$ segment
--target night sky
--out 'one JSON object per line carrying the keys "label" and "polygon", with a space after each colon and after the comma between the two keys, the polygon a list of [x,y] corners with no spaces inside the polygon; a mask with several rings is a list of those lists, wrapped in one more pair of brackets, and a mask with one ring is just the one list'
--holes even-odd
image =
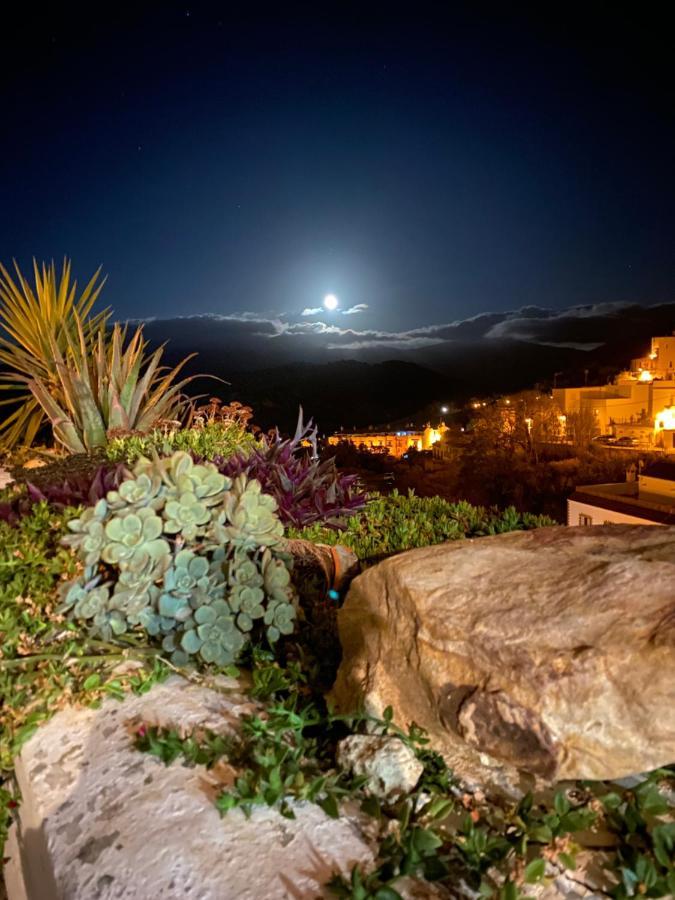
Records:
{"label": "night sky", "polygon": [[[3,133],[0,149],[0,260],[71,257],[81,280],[101,263],[110,277],[104,296],[119,318],[206,315],[242,323],[273,322],[272,335],[330,332],[348,348],[388,334],[462,323],[480,314],[497,313],[496,324],[526,307],[535,321],[579,305],[671,303],[675,298],[675,47],[665,20],[630,19],[610,4],[557,5],[555,18],[525,10],[513,14],[484,4],[407,4],[405,16],[388,3],[265,6],[249,3],[246,17],[214,4],[102,4],[83,13],[55,7],[49,15],[27,4],[20,20],[3,20],[0,67]],[[340,311],[313,313],[327,292],[340,297]]]}

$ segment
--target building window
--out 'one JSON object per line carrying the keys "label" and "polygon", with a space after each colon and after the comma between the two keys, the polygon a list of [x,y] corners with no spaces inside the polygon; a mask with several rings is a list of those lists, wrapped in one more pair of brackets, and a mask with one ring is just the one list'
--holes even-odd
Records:
{"label": "building window", "polygon": [[579,514],[579,526],[591,526],[593,523],[592,517],[584,514]]}

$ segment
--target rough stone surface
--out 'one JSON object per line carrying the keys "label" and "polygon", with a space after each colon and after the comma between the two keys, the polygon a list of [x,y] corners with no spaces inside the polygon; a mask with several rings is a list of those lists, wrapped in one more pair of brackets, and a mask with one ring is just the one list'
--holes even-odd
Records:
{"label": "rough stone surface", "polygon": [[352,735],[339,742],[337,758],[340,766],[358,776],[367,776],[368,780],[366,785],[373,794],[383,799],[392,800],[408,794],[415,788],[424,768],[411,749],[397,737],[372,735]]}
{"label": "rough stone surface", "polygon": [[377,716],[390,704],[399,726],[416,722],[428,730],[433,742],[457,773],[468,779],[518,792],[520,773],[528,772],[542,782],[570,778],[617,778],[671,763],[675,756],[675,527],[607,526],[587,528],[549,528],[451,543],[412,551],[389,559],[354,579],[338,621],[344,656],[332,697],[342,712],[363,706]]}
{"label": "rough stone surface", "polygon": [[10,900],[21,897],[22,875],[28,900],[149,900],[259,900],[263,898],[313,898],[325,896],[323,885],[338,868],[346,875],[356,863],[372,865],[372,851],[357,826],[356,814],[333,821],[314,804],[296,804],[294,821],[266,808],[256,809],[249,820],[238,809],[221,818],[212,801],[217,776],[201,767],[188,768],[176,762],[167,768],[157,759],[132,748],[131,733],[138,721],[190,730],[200,725],[224,733],[236,727],[238,717],[252,708],[234,680],[224,680],[221,694],[175,677],[141,697],[128,697],[124,702],[106,701],[98,710],[67,708],[41,727],[26,745],[18,761],[17,774],[23,798],[19,829],[13,836],[7,879]]}

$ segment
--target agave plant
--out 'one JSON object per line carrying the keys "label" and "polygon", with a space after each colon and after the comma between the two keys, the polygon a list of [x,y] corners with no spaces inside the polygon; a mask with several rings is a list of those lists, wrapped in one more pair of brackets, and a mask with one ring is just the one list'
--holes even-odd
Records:
{"label": "agave plant", "polygon": [[116,323],[111,331],[107,330],[105,322],[100,322],[93,335],[88,323],[74,311],[71,328],[66,331],[64,352],[53,339],[50,347],[55,361],[57,389],[38,372],[25,379],[33,395],[51,422],[55,438],[71,453],[85,452],[106,445],[109,431],[148,431],[163,421],[180,419],[188,403],[183,390],[197,375],[178,379],[179,372],[195,354],[188,355],[175,368],[161,367],[163,345],[150,354],[140,325],[127,342],[127,328]]}
{"label": "agave plant", "polygon": [[59,278],[53,261],[48,267],[44,262],[40,268],[34,260],[34,286],[30,285],[15,262],[16,281],[0,263],[0,364],[10,370],[0,373],[0,390],[11,392],[12,396],[0,401],[0,406],[13,405],[14,409],[0,425],[0,442],[9,450],[20,442],[30,446],[46,418],[45,410],[28,385],[30,380],[38,379],[58,402],[63,400],[54,346],[62,357],[67,351],[69,337],[77,317],[83,324],[83,340],[90,347],[93,338],[108,320],[110,312],[106,309],[92,317],[91,312],[105,281],[99,278],[101,269],[96,271],[78,297],[76,280],[71,282],[71,263],[66,259]]}

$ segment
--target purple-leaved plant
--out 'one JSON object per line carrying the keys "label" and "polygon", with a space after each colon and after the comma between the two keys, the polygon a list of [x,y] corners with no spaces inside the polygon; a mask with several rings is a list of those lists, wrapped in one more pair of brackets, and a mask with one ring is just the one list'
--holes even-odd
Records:
{"label": "purple-leaved plant", "polygon": [[62,509],[68,506],[93,506],[111,490],[118,488],[120,484],[129,474],[124,464],[120,463],[101,464],[92,474],[77,474],[58,482],[43,482],[39,487],[27,481],[25,492],[18,494],[8,502],[0,503],[0,520],[13,523],[28,513],[34,504],[44,501],[56,509]]}
{"label": "purple-leaved plant", "polygon": [[303,421],[303,413],[301,408],[294,437],[287,439],[282,438],[277,428],[251,451],[228,458],[216,457],[213,461],[222,473],[232,478],[244,473],[260,482],[263,491],[277,499],[280,521],[299,528],[317,522],[336,529],[344,528],[346,518],[364,507],[367,499],[359,484],[357,476],[339,473],[333,458],[322,461],[318,458],[317,431],[311,420],[306,426]]}

